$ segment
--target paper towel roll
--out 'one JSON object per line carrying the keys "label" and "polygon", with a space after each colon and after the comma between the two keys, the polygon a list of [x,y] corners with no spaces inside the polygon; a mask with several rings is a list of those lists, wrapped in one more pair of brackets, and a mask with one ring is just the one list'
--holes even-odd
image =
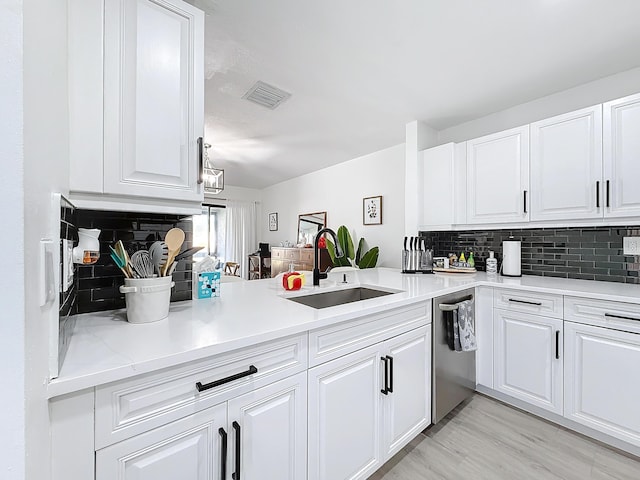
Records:
{"label": "paper towel roll", "polygon": [[507,276],[517,277],[521,276],[521,241],[507,240],[509,241],[503,241],[503,254],[502,275]]}

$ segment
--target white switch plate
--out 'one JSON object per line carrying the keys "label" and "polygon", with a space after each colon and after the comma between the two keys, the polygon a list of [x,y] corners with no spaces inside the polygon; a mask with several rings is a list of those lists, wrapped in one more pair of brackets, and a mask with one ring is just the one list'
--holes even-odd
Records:
{"label": "white switch plate", "polygon": [[623,255],[640,255],[640,237],[623,237]]}

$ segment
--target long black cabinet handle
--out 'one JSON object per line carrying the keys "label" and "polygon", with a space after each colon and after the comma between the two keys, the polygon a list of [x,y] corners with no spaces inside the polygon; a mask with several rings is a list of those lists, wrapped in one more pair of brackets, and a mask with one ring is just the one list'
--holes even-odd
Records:
{"label": "long black cabinet handle", "polygon": [[197,140],[198,150],[198,156],[199,166],[198,179],[197,183],[202,184],[204,180],[204,154],[203,147],[204,149],[203,141],[203,137],[199,137]]}
{"label": "long black cabinet handle", "polygon": [[610,207],[610,182],[608,179],[606,182],[606,206],[607,208]]}
{"label": "long black cabinet handle", "polygon": [[600,181],[596,181],[596,207],[599,208],[600,208]]}
{"label": "long black cabinet handle", "polygon": [[524,190],[524,213],[527,213],[527,190]]}
{"label": "long black cabinet handle", "polygon": [[241,429],[239,424],[235,421],[231,424],[235,431],[235,471],[232,475],[232,479],[236,480],[240,480],[241,476],[240,472],[241,464]]}
{"label": "long black cabinet handle", "polygon": [[389,382],[388,391],[389,393],[393,393],[393,357],[387,355],[386,358],[388,359],[389,363]]}
{"label": "long black cabinet handle", "polygon": [[622,319],[636,321],[640,321],[640,318],[636,318],[628,316],[624,316],[620,315],[605,313],[604,315],[605,317]]}
{"label": "long black cabinet handle", "polygon": [[526,304],[529,305],[540,306],[543,304],[540,302],[534,302],[521,300],[509,298],[508,301],[510,302]]}
{"label": "long black cabinet handle", "polygon": [[227,434],[224,428],[220,427],[218,431],[221,438],[221,458],[220,462],[221,464],[221,473],[220,480],[226,480],[226,476],[227,454]]}
{"label": "long black cabinet handle", "polygon": [[385,388],[381,389],[381,393],[385,395],[388,395],[389,391],[388,386],[388,357],[381,357],[381,360],[384,364],[384,387]]}
{"label": "long black cabinet handle", "polygon": [[556,359],[560,359],[559,347],[560,331],[558,330],[556,330],[555,345],[556,350],[555,357]]}
{"label": "long black cabinet handle", "polygon": [[228,377],[205,384],[198,382],[196,383],[196,387],[199,392],[222,385],[241,378],[257,373],[258,369],[254,365],[250,365],[248,370],[237,374],[232,375]]}

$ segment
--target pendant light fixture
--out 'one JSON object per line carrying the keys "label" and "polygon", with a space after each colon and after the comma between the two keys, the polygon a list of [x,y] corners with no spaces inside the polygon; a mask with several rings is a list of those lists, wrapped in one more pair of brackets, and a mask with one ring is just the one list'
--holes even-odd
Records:
{"label": "pendant light fixture", "polygon": [[224,170],[222,169],[215,168],[209,157],[208,151],[211,147],[211,145],[205,142],[204,149],[203,176],[205,193],[218,194],[224,190]]}

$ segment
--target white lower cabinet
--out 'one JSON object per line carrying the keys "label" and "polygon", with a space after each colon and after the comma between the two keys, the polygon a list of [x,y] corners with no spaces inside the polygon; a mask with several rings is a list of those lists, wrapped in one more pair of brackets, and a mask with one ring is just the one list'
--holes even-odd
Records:
{"label": "white lower cabinet", "polygon": [[96,453],[96,480],[174,480],[178,478],[193,480],[228,480],[232,479],[255,480],[268,478],[298,480],[306,478],[306,392],[307,386],[306,371],[163,426],[102,449]]}
{"label": "white lower cabinet", "polygon": [[366,478],[378,469],[382,464],[430,423],[431,367],[431,329],[427,325],[320,365],[309,370],[308,430],[309,461],[308,480],[351,480]]}
{"label": "white lower cabinet", "polygon": [[565,386],[564,415],[569,419],[640,447],[640,416],[638,412],[638,400],[640,396],[640,335],[626,332],[570,322],[565,323]]}
{"label": "white lower cabinet", "polygon": [[180,478],[199,480],[223,479],[222,464],[223,440],[218,430],[225,428],[227,423],[227,412],[226,405],[222,404],[100,450],[96,454],[96,480],[170,480]]}
{"label": "white lower cabinet", "polygon": [[557,414],[562,414],[563,406],[563,381],[562,354],[563,320],[518,312],[494,309],[494,389],[501,392]]}
{"label": "white lower cabinet", "polygon": [[298,480],[306,478],[307,431],[306,415],[307,395],[307,377],[305,372],[267,386],[236,398],[228,402],[228,413],[230,432],[234,445],[229,451],[229,459],[234,458],[230,470],[236,473],[235,479],[250,480],[276,479],[281,480]]}

